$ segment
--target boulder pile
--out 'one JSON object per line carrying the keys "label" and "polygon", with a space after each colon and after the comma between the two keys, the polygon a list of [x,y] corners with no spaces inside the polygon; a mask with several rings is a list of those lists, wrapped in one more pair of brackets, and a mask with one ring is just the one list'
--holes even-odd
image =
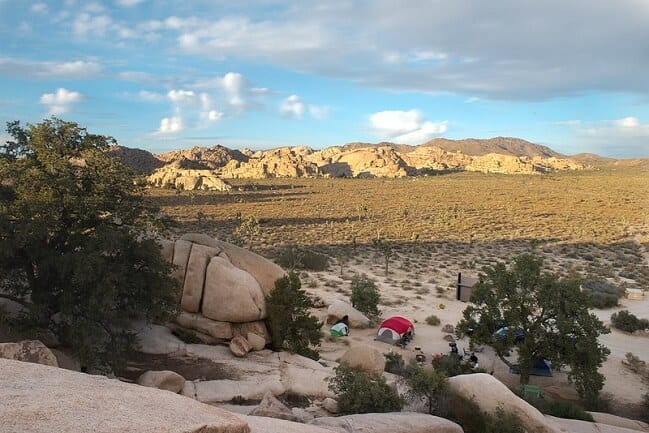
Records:
{"label": "boulder pile", "polygon": [[251,350],[261,350],[271,339],[264,322],[267,317],[265,298],[274,287],[275,281],[285,275],[281,267],[252,252],[202,234],[187,234],[175,241],[161,241],[163,257],[176,266],[174,276],[182,286],[182,294],[179,301],[182,310],[176,320],[177,325],[193,333],[202,341],[210,343],[229,342],[232,352],[238,356],[243,356]]}

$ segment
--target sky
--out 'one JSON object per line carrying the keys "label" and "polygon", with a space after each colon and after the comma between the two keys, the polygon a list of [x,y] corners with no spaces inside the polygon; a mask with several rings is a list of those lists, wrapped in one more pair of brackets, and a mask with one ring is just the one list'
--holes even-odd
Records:
{"label": "sky", "polygon": [[[318,148],[358,141],[420,144],[437,137],[454,139],[511,136],[542,144],[568,155],[587,152],[618,158],[649,157],[649,0],[445,0],[362,0],[292,1],[148,0],[54,1],[0,0],[0,122],[36,123],[51,116],[80,123],[91,132],[114,137],[122,145],[156,152],[219,144],[234,148],[266,149],[271,147],[305,145]],[[9,137],[0,131],[0,142]]]}

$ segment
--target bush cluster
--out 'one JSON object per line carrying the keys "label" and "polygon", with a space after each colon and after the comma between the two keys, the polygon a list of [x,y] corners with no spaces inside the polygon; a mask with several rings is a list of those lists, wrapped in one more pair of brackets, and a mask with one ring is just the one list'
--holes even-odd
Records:
{"label": "bush cluster", "polygon": [[427,317],[426,318],[425,320],[428,325],[434,326],[438,326],[441,322],[439,318],[435,315],[431,315]]}
{"label": "bush cluster", "polygon": [[400,411],[403,405],[403,400],[396,390],[388,385],[382,375],[367,372],[359,368],[353,368],[344,363],[335,368],[335,376],[329,380],[329,388],[336,396],[340,413],[345,414],[368,413],[379,413]]}
{"label": "bush cluster", "polygon": [[293,245],[290,245],[282,250],[280,254],[276,259],[277,263],[284,268],[290,270],[298,269],[314,271],[324,271],[328,269],[329,265],[329,258],[325,255],[310,250],[297,247]]}
{"label": "bush cluster", "polygon": [[588,294],[589,302],[591,307],[601,309],[614,307],[618,305],[618,299],[620,295],[619,289],[614,285],[603,279],[594,279],[592,280],[587,280],[582,282],[581,286],[584,290],[584,293]]}
{"label": "bush cluster", "polygon": [[641,319],[631,313],[627,310],[622,310],[622,311],[612,314],[611,318],[611,322],[614,327],[623,331],[631,333],[636,331],[641,330],[649,329],[649,320],[645,319]]}
{"label": "bush cluster", "polygon": [[376,317],[380,315],[380,311],[378,308],[378,304],[380,300],[380,295],[375,283],[365,275],[359,276],[357,275],[353,277],[351,284],[351,302],[353,307],[370,317]]}
{"label": "bush cluster", "polygon": [[569,401],[535,398],[526,398],[526,401],[532,405],[537,409],[544,414],[567,419],[573,419],[594,422],[592,415],[584,410],[583,408],[576,404]]}
{"label": "bush cluster", "polygon": [[386,358],[386,363],[384,369],[384,371],[402,376],[404,375],[406,368],[404,359],[400,353],[392,352],[384,353],[384,357]]}
{"label": "bush cluster", "polygon": [[525,430],[520,419],[515,413],[506,411],[503,407],[499,406],[493,414],[482,412],[474,400],[470,400],[456,395],[449,406],[448,418],[460,425],[465,433],[524,433]]}
{"label": "bush cluster", "polygon": [[311,300],[301,288],[300,280],[297,274],[292,273],[277,280],[273,290],[266,300],[268,315],[267,323],[271,336],[273,350],[287,350],[316,360],[320,357],[317,348],[320,344],[322,336],[321,331],[322,323],[308,311],[311,305]]}

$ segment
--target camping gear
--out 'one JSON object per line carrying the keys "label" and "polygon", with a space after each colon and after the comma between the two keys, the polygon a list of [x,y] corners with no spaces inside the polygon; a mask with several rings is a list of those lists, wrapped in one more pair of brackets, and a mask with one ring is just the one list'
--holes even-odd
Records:
{"label": "camping gear", "polygon": [[339,322],[335,324],[330,328],[330,334],[335,337],[340,337],[349,335],[349,329],[347,325],[343,322]]}
{"label": "camping gear", "polygon": [[524,399],[525,398],[532,397],[537,398],[541,398],[542,396],[541,392],[540,387],[533,385],[526,384],[522,386],[522,388],[521,393]]}
{"label": "camping gear", "polygon": [[401,343],[405,340],[406,345],[414,334],[414,326],[410,320],[400,316],[392,316],[382,322],[378,330],[376,339],[391,344],[397,344]]}
{"label": "camping gear", "polygon": [[[540,358],[536,360],[531,371],[529,375],[538,376],[552,377],[553,375],[550,361],[546,359]],[[510,373],[515,374],[520,374],[517,364],[513,366],[515,367],[510,368]]]}

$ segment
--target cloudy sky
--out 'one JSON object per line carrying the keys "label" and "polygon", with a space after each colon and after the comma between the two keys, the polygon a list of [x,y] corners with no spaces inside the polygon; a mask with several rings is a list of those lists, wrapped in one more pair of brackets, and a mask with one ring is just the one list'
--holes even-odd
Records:
{"label": "cloudy sky", "polygon": [[54,1],[0,0],[0,122],[15,120],[32,123],[53,115],[80,123],[93,132],[113,136],[123,145],[159,152],[196,145],[222,144],[232,147],[266,148],[284,145],[309,145],[316,148],[355,141],[419,144],[435,137],[453,138],[513,136],[544,144],[566,154],[589,152],[616,157],[649,157],[649,0],[492,0],[393,0],[330,0],[319,2],[270,0],[237,1],[201,0],[150,0]]}

